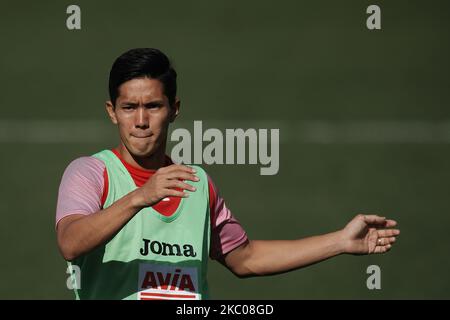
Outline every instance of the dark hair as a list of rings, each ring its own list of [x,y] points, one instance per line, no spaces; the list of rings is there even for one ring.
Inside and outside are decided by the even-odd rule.
[[[164,89],[164,93],[167,97],[171,106],[172,106],[175,101],[176,91],[177,90],[176,81],[177,73],[173,68],[167,56],[158,49],[150,48],[136,48],[126,52],[117,58],[111,68],[109,80],[109,93],[112,104],[115,105],[119,92],[120,85],[127,81],[137,78],[147,77],[153,79],[157,79],[161,81]]]

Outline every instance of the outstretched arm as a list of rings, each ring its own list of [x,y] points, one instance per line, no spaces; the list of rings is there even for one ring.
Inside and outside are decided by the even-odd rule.
[[[322,235],[295,240],[251,240],[226,255],[222,262],[234,273],[239,277],[260,276],[281,273],[304,267],[324,260],[343,253],[354,254],[362,254],[383,253],[389,251],[401,231],[391,228],[397,225],[396,221],[373,215],[364,215],[360,214],[350,221],[342,230]]]

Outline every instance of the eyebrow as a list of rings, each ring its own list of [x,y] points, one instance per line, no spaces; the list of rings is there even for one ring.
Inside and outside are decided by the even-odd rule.
[[[152,101],[145,104],[143,105],[148,106],[163,105],[164,103],[164,101],[160,100],[154,100],[156,101]],[[123,101],[125,102],[121,102],[120,105],[137,106],[140,104],[134,102],[128,101]]]

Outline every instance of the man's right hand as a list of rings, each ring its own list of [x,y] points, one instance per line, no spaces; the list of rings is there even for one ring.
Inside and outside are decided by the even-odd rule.
[[[133,200],[136,207],[148,207],[154,205],[163,199],[170,196],[175,197],[188,197],[189,193],[183,191],[186,190],[194,192],[196,188],[184,182],[182,182],[187,180],[196,182],[200,179],[195,175],[196,171],[190,166],[173,164],[169,166],[158,169],[152,177],[141,187],[135,190]]]

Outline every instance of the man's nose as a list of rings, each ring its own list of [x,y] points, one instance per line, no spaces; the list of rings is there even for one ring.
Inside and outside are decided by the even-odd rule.
[[[145,107],[139,107],[137,111],[136,118],[136,127],[140,128],[144,128],[144,129],[149,127],[149,118]]]

